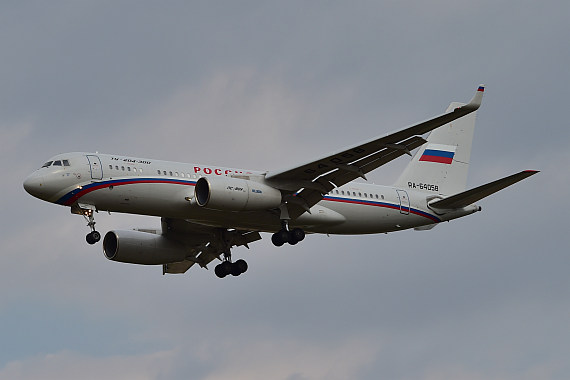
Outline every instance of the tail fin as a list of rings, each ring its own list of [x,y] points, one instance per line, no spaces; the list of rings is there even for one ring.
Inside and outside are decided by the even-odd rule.
[[[420,190],[424,188],[434,190],[438,193],[447,195],[454,194],[464,191],[466,187],[472,142],[476,118],[476,111],[432,131],[427,139],[427,143],[420,148],[395,184],[395,186],[406,188],[414,188]],[[448,113],[465,104],[454,102],[447,108]],[[481,94],[485,88],[481,85],[478,90]]]

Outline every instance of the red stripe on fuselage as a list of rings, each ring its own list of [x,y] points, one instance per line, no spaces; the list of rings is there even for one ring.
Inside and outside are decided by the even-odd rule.
[[[195,186],[195,182],[175,180],[147,179],[139,180],[125,180],[104,182],[97,184],[86,185],[86,188],[82,190],[75,194],[64,202],[64,205],[69,206],[75,203],[78,199],[87,194],[94,191],[106,188],[118,186],[122,186],[132,184],[148,184],[155,183],[170,184],[174,184],[190,186]]]

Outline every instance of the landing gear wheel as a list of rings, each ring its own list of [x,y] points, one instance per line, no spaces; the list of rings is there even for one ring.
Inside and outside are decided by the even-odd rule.
[[[248,269],[248,265],[246,261],[242,259],[240,259],[233,264],[233,269],[237,270],[239,273],[240,274],[245,273],[247,270]],[[233,272],[232,273],[233,275]]]
[[[273,244],[278,247],[282,246],[285,243],[279,238],[281,237],[277,234],[279,233],[274,233],[271,238]]]
[[[215,267],[215,273],[219,278],[223,278],[232,273],[232,263],[228,261],[225,261]]]
[[[297,242],[304,240],[305,236],[305,232],[301,229],[300,228],[296,228],[291,231],[290,232],[290,237]]]
[[[224,270],[224,269],[221,264],[220,264],[216,266],[214,271],[217,277],[219,278],[223,278],[227,275]]]
[[[98,231],[94,231],[92,232],[91,233],[92,237],[95,242],[96,242],[100,241],[101,237],[101,235]]]
[[[290,231],[283,229],[273,234],[271,238],[273,244],[278,247],[283,245],[288,242],[290,245],[294,245],[301,241],[305,238],[305,234],[303,230],[299,228],[296,228]]]
[[[299,241],[295,239],[295,237],[291,234],[290,233],[288,243],[291,245],[296,245]]]
[[[247,271],[248,267],[247,263],[241,259],[234,263],[228,262],[230,261],[225,261],[215,267],[215,273],[218,278],[223,278],[231,274],[233,276],[238,276]]]
[[[283,229],[272,235],[272,243],[276,246],[281,246],[286,243],[289,242],[290,236],[288,231]]]
[[[86,235],[86,239],[87,243],[92,245],[98,242],[101,238],[101,234],[97,231],[92,231],[92,232]]]

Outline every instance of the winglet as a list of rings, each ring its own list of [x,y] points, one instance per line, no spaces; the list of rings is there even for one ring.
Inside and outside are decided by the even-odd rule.
[[[462,110],[460,111],[467,111],[471,112],[476,110],[480,107],[482,100],[485,87],[485,85],[481,84],[478,88],[475,94],[469,103],[464,106],[458,108],[454,111]]]

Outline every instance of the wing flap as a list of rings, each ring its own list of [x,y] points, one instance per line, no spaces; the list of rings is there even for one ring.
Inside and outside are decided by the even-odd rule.
[[[429,207],[441,209],[456,209],[466,207],[490,195],[499,191],[520,181],[537,173],[539,171],[529,170],[523,171],[495,181],[489,183],[454,195],[434,202],[429,204]]]
[[[163,274],[182,274],[186,272],[193,264],[194,266],[194,262],[186,260],[185,261],[173,263],[165,264],[163,266]]]

